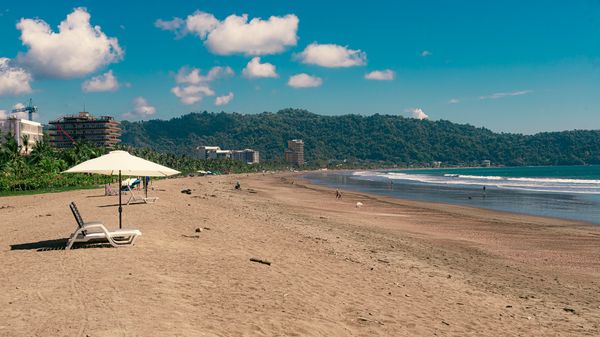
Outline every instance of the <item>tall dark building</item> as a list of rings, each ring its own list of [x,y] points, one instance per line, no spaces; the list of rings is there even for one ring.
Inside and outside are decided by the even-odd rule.
[[[100,147],[112,148],[118,143],[121,132],[120,127],[120,123],[110,116],[94,116],[87,112],[81,112],[77,115],[67,116],[49,122],[49,133],[51,146],[58,148],[72,148],[76,142],[85,142]]]
[[[297,165],[303,165],[305,161],[304,160],[304,144],[302,140],[295,139],[293,140],[288,140],[288,147],[285,151],[284,156],[285,154],[285,160],[290,163]]]

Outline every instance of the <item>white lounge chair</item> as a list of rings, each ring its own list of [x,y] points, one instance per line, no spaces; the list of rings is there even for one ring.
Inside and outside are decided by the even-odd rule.
[[[114,247],[133,245],[138,237],[142,235],[141,231],[134,229],[121,229],[113,231],[110,231],[100,222],[95,221],[91,222],[84,222],[74,202],[71,202],[69,205],[78,225],[78,229],[72,234],[68,241],[65,249],[70,250],[75,242],[85,242],[89,243],[96,242],[107,242]]]
[[[128,205],[132,202],[142,202],[150,204],[150,203],[154,203],[160,198],[158,197],[149,197],[139,196],[135,194],[133,189],[129,186],[127,186],[128,191],[130,192],[130,196],[127,202],[127,206]]]

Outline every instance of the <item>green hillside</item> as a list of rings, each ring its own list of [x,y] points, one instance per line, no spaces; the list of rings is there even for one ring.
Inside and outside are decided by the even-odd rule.
[[[254,148],[260,151],[262,160],[281,159],[287,139],[299,138],[305,141],[305,157],[310,161],[336,159],[382,161],[400,164],[426,164],[432,161],[441,161],[447,164],[473,164],[489,158],[494,164],[513,165],[541,165],[600,164],[600,131],[573,131],[540,133],[535,135],[496,133],[486,129],[444,121],[420,120],[398,116],[376,114],[369,116],[356,115],[326,116],[314,114],[303,110],[288,109],[273,113],[251,114],[225,113],[192,113],[168,120],[155,120],[139,122],[123,122],[123,143],[137,147],[148,147],[161,152],[193,155],[197,145],[216,145],[226,149]]]

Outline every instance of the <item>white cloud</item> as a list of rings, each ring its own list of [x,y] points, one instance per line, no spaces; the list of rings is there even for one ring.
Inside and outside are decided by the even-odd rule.
[[[113,74],[112,70],[110,70],[104,74],[97,76],[85,81],[82,85],[82,90],[85,92],[93,92],[116,91],[119,87],[119,83],[117,79]]]
[[[19,103],[16,103],[13,105],[13,109],[21,109],[25,108],[25,105],[23,103],[17,102]]]
[[[32,80],[31,74],[24,69],[19,67],[13,66],[10,59],[6,58],[0,58],[0,96],[5,95],[15,95],[29,93],[32,91],[30,83]]]
[[[172,21],[156,20],[155,26],[164,30],[169,30],[175,32],[176,36],[180,37],[190,33],[196,35],[202,40],[212,53],[222,55],[238,54],[253,55],[263,55],[281,53],[287,48],[297,44],[297,32],[299,20],[297,16],[290,14],[283,16],[272,16],[265,20],[258,18],[254,18],[248,21],[248,15],[231,15],[220,22],[213,14],[198,11],[184,19],[174,17]]]
[[[218,106],[226,105],[232,101],[234,97],[234,95],[231,91],[229,94],[221,96],[216,97],[215,101],[215,105]]]
[[[152,116],[156,113],[156,108],[148,103],[144,97],[137,97],[133,100],[134,106],[133,111],[122,114],[124,118],[133,119],[144,119],[148,118]]]
[[[176,75],[176,81],[177,85],[171,89],[171,92],[180,99],[181,103],[188,105],[194,104],[201,101],[206,96],[214,96],[215,92],[210,87],[210,82],[223,77],[233,75],[233,70],[229,67],[222,67],[218,66],[212,68],[206,75],[202,75],[199,68],[193,68],[190,70],[186,67],[182,67]]]
[[[456,98],[451,98],[453,99],[450,99],[448,103],[451,104],[456,104],[460,103],[460,100]]]
[[[431,52],[427,50],[423,50],[420,55],[423,57],[427,57],[432,55],[432,52]]]
[[[210,82],[216,79],[234,74],[232,68],[226,67],[217,66],[210,69],[207,75],[201,75],[201,70],[197,68],[193,68],[190,70],[186,67],[182,67],[179,71],[176,76],[176,82],[179,84],[197,84]]]
[[[389,69],[378,71],[373,71],[365,75],[365,79],[372,80],[393,80],[395,77],[395,72]]]
[[[350,49],[346,46],[342,46],[334,44],[318,44],[317,42],[313,42],[305,48],[303,52],[295,55],[302,63],[334,68],[337,67],[344,67],[361,66],[366,64],[367,58],[366,53],[360,50],[354,50]]]
[[[205,85],[190,85],[188,86],[177,86],[172,88],[171,92],[180,99],[181,103],[187,105],[191,105],[201,101],[204,96],[214,96],[215,94],[213,90],[209,87]]]
[[[523,95],[528,94],[532,92],[531,90],[522,90],[520,91],[504,92],[494,93],[489,95],[481,96],[478,98],[482,100],[489,99],[497,99],[506,97]]]
[[[194,33],[203,40],[207,38],[208,34],[217,28],[220,24],[219,20],[212,14],[198,11],[197,11],[192,15],[188,16],[186,20],[186,31]]]
[[[58,27],[58,32],[54,32],[50,26],[44,21],[39,19],[28,19],[22,18],[16,26],[21,32],[22,44],[29,48],[26,53],[19,53],[17,59],[19,63],[37,75],[59,78],[71,78],[84,76],[91,73],[108,64],[120,61],[124,54],[116,38],[110,37],[103,33],[100,26],[90,26],[90,15],[84,7],[75,8]]]
[[[155,21],[155,26],[163,30],[167,30],[175,32],[178,37],[181,37],[186,34],[182,34],[187,30],[184,29],[186,23],[183,19],[176,17],[175,16],[172,20],[168,21],[160,19],[159,19]]]
[[[294,75],[289,78],[288,83],[289,86],[295,88],[303,88],[318,87],[322,85],[322,79],[318,77],[309,75],[305,73]]]
[[[421,120],[427,119],[430,117],[420,108],[411,108],[413,109],[409,109],[405,110],[405,111],[410,113],[412,117]]]
[[[269,63],[260,63],[260,57],[254,57],[249,61],[247,65],[242,72],[245,77],[250,78],[277,78],[278,76],[277,71],[276,73],[276,68],[273,64]]]

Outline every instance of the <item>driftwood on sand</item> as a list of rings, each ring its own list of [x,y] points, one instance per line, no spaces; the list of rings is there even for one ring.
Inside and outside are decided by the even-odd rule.
[[[267,265],[271,266],[271,262],[269,261],[256,258],[250,258],[250,261],[259,263]]]

